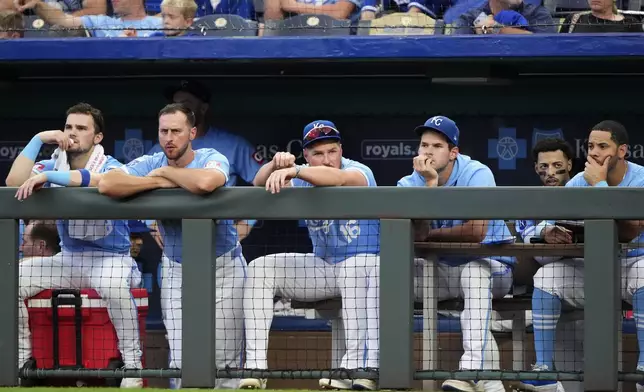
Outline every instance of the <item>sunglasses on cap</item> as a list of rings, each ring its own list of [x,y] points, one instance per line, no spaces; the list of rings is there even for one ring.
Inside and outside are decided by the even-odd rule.
[[[314,128],[307,132],[303,139],[304,143],[307,143],[313,141],[322,136],[331,136],[340,137],[339,131],[332,127],[328,126],[324,126],[322,127],[318,127]]]

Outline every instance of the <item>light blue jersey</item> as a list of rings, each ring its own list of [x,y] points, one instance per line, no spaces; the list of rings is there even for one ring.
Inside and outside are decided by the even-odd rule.
[[[252,184],[255,177],[264,162],[256,153],[256,149],[246,140],[241,136],[217,129],[211,127],[206,134],[193,140],[191,144],[194,149],[210,148],[215,149],[227,158],[230,167],[228,179],[226,186],[236,186],[238,178],[242,178],[246,183]],[[163,151],[158,143],[147,153],[150,155]]]
[[[70,252],[79,252],[98,251],[128,255],[130,251],[130,231],[126,220],[58,220],[57,223],[58,232],[61,240],[61,247],[63,251]],[[55,159],[51,159],[38,162],[33,166],[33,172],[39,174],[45,171],[50,171],[54,170]],[[119,161],[110,156],[106,156],[107,160],[99,173],[105,173],[111,170],[124,167]]]
[[[644,167],[629,161],[627,161],[627,170],[623,179],[617,186],[620,187],[644,187]],[[571,179],[566,185],[566,187],[586,187],[590,186],[584,178],[584,173],[580,172]],[[644,248],[635,248],[627,253],[626,257],[636,257],[644,255]],[[639,233],[641,234],[630,242],[635,244],[640,244],[644,239],[644,233]],[[553,223],[551,220],[549,223]]]
[[[487,166],[463,154],[459,154],[456,160],[451,174],[445,186],[472,187],[494,187],[496,186],[493,174]],[[510,232],[503,220],[490,220],[488,223],[487,232],[482,244],[513,243],[515,239]],[[400,179],[397,185],[403,187],[424,187],[426,183],[424,177],[414,171],[413,173]],[[431,229],[446,228],[462,225],[467,222],[466,220],[433,220],[431,223]],[[451,256],[449,257],[441,257],[440,261],[450,265],[461,265],[481,257],[471,257]],[[515,258],[511,257],[494,257],[495,260],[511,265],[515,263]]]
[[[157,31],[161,30],[163,26],[162,18],[155,16],[146,16],[145,18],[136,20],[125,20],[104,15],[85,15],[80,17],[83,27],[87,29],[93,37],[101,38],[108,37],[120,37],[124,34],[124,30],[132,29],[136,31],[136,37],[148,37]]]
[[[181,220],[161,220],[159,228],[164,240],[164,253],[169,259],[182,263],[182,233]],[[239,246],[237,233],[232,220],[218,220],[216,227],[216,257],[220,256],[234,250],[232,256],[237,258],[241,253],[241,247]],[[185,167],[189,169],[208,169],[217,170],[224,174],[227,182],[229,175],[229,164],[227,158],[214,149],[199,149],[194,151],[194,159]],[[161,152],[151,155],[145,155],[134,160],[122,168],[124,171],[131,175],[143,177],[148,175],[152,170],[169,165],[165,153]]]
[[[252,184],[255,177],[264,162],[262,158],[256,153],[256,149],[245,139],[238,135],[211,127],[206,134],[192,141],[193,149],[209,148],[213,148],[225,156],[228,160],[230,167],[228,180],[225,186],[236,186],[238,178],[242,178],[246,183]],[[163,151],[158,142],[148,153],[149,155]],[[246,220],[246,223],[252,226],[258,221],[255,220]]]
[[[314,254],[329,263],[334,264],[341,262],[350,257],[360,254],[380,254],[380,229],[379,220],[306,220],[310,238],[313,245]],[[358,171],[364,175],[369,187],[376,187],[377,185],[371,169],[360,163],[342,157],[341,170]],[[300,179],[291,179],[292,187],[312,187],[313,185]]]
[[[530,239],[534,237],[540,237],[536,233],[536,226],[539,221],[533,220],[529,220],[515,220],[515,228],[518,234],[525,243],[530,243]]]

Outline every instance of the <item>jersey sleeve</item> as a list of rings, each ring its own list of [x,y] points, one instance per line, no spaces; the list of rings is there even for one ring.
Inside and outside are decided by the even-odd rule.
[[[204,169],[216,170],[222,173],[225,177],[225,182],[227,183],[229,179],[230,167],[228,159],[222,154],[214,150],[210,150],[212,151],[207,152],[202,161]]]
[[[39,174],[45,171],[49,171],[54,169],[55,161],[56,160],[50,159],[48,160],[43,160],[38,162],[33,166],[32,171],[35,174]]]
[[[124,165],[120,162],[114,158],[110,158],[103,168],[103,172],[108,172],[115,169],[119,169],[123,167]]]
[[[495,187],[496,185],[494,177],[492,172],[489,168],[485,167],[477,170],[473,173],[468,182],[466,186],[473,187]]]
[[[121,166],[121,170],[122,170],[128,174],[135,176],[143,177],[150,173],[154,169],[153,162],[154,157],[149,155],[145,155],[132,161],[126,165]]]
[[[373,187],[377,186],[373,172],[367,166],[363,165],[350,165],[343,170],[348,171],[355,171],[360,172],[364,176],[367,181],[367,186]]]

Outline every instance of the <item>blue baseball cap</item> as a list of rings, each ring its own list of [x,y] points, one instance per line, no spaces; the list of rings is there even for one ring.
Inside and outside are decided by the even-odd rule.
[[[460,132],[455,122],[449,118],[444,116],[433,116],[427,120],[424,124],[415,128],[415,132],[420,136],[427,130],[432,130],[437,131],[445,135],[450,142],[455,145],[458,146]]]
[[[303,134],[302,147],[305,148],[310,144],[321,140],[330,139],[335,139],[339,141],[341,140],[340,132],[337,129],[337,128],[333,122],[326,120],[317,120],[308,124],[304,127]]]
[[[128,224],[130,231],[130,233],[134,234],[139,233],[144,233],[148,232],[157,231],[147,227],[147,226],[143,221],[137,220],[128,220]]]

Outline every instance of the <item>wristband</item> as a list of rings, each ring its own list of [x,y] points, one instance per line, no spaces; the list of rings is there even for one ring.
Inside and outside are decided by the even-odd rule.
[[[83,187],[88,187],[90,184],[91,178],[91,174],[88,170],[84,169],[80,169],[79,171],[81,175],[81,182],[80,186]]]
[[[296,165],[295,167],[296,171],[294,178],[298,178],[300,170],[301,170],[301,166],[300,165]]]
[[[42,145],[44,144],[38,135],[35,135],[30,141],[23,149],[20,154],[32,161],[36,161]]]
[[[46,176],[48,182],[53,183],[57,185],[64,186],[70,185],[71,175],[69,171],[46,171],[42,173]]]

